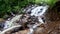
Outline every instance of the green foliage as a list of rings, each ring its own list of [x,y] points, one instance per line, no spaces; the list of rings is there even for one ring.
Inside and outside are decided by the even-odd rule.
[[[52,6],[58,1],[56,0],[35,0],[35,3],[38,3],[36,4],[41,3],[45,3],[51,6]]]
[[[19,12],[22,13],[21,8],[27,5],[32,2],[33,3],[39,3],[43,0],[0,0],[0,17],[2,17],[6,14],[10,14],[10,12],[17,12],[15,13]],[[45,2],[49,4],[55,3],[57,1],[51,0],[46,0],[42,1]]]
[[[16,11],[20,12],[21,8],[29,4],[30,1],[26,0],[0,0],[0,17],[1,17],[8,13],[13,12],[18,12]]]

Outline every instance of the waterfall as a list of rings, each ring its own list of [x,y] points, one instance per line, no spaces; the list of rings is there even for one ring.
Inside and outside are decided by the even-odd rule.
[[[38,6],[32,10],[31,11],[31,16],[34,16],[32,15],[36,16],[40,16],[44,14],[48,8],[48,6]]]
[[[28,34],[33,34],[35,28],[36,29],[38,25],[38,26],[42,24],[45,22],[43,20],[41,17],[47,10],[50,7],[47,5],[46,6],[38,6],[31,10],[30,10],[31,11],[31,14],[30,14],[31,16],[36,16],[38,19],[39,20],[40,24],[35,24],[32,27],[31,26],[29,30],[30,30],[30,32],[28,32]],[[38,17],[37,16],[38,16]]]
[[[47,10],[49,6],[47,5],[45,6],[38,6],[31,10],[30,9],[31,13],[30,15],[33,16],[38,16],[39,21],[42,23],[44,23],[41,17],[46,11]]]
[[[44,6],[35,6],[28,8],[29,9],[25,12],[30,12],[30,15],[33,16],[37,17],[40,23],[39,24],[37,23],[33,24],[33,26],[28,28],[31,28],[29,30],[31,31],[27,33],[29,34],[33,34],[34,30],[34,29],[38,28],[36,27],[44,23],[43,19],[41,17],[47,10],[49,7],[50,6],[46,5]],[[13,26],[15,25],[13,24],[17,21],[19,21],[19,18],[23,15],[17,15],[10,20],[6,21],[4,29],[7,29]],[[4,30],[3,33],[5,32]],[[17,27],[17,26],[16,25],[16,27]]]

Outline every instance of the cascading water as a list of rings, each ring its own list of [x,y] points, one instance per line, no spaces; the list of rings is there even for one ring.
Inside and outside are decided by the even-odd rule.
[[[46,11],[49,7],[48,5],[42,5],[42,6],[35,5],[35,6],[32,5],[32,7],[30,6],[31,7],[26,10],[26,13],[29,13],[31,16],[34,16],[37,17],[40,23],[38,24],[38,23],[33,24],[31,27],[29,27],[30,29],[29,30],[30,30],[30,32],[28,32],[27,34],[33,34],[35,28],[36,30],[37,26],[38,26],[42,24],[45,22],[43,20],[41,17]],[[4,24],[6,26],[4,27],[4,31],[2,31],[2,33],[6,32],[7,30],[9,30],[10,27],[14,26],[13,24],[17,21],[19,21],[19,19],[21,15],[18,15],[13,18],[14,18],[8,21],[6,21],[6,23]],[[19,26],[17,26],[18,28]],[[6,28],[7,30],[5,30]],[[30,12],[30,13],[29,12]],[[9,22],[9,23],[8,23]],[[16,27],[16,26],[15,26]]]
[[[45,13],[48,8],[47,4],[46,6],[38,6],[32,10],[31,11],[31,16],[34,16],[32,15],[37,16],[41,16]],[[43,23],[42,19],[40,18],[38,18],[41,23]]]
[[[44,14],[48,8],[48,6],[38,6],[32,10],[31,11],[31,16],[34,16],[32,15],[36,16],[40,16]]]
[[[34,16],[37,17],[40,23],[39,24],[35,23],[32,27],[29,27],[30,28],[30,32],[28,32],[28,34],[33,34],[35,28],[36,30],[37,26],[38,26],[42,24],[45,22],[43,20],[41,17],[46,11],[49,8],[49,5],[45,5],[45,3],[43,3],[45,1],[47,4],[51,4],[52,1],[50,1],[48,0],[48,1],[45,0],[35,0],[36,1],[36,3],[40,3],[41,2],[42,4],[44,4],[44,5],[38,6],[38,5],[32,5],[32,7],[30,6],[26,8],[26,10],[24,9],[24,11],[26,11],[26,13],[30,14],[31,16]],[[6,21],[4,29],[7,29],[7,30],[2,31],[2,33],[4,33],[9,30],[10,27],[12,27],[14,23],[16,23],[16,21],[19,21],[19,19],[21,15],[19,15],[8,21]],[[20,27],[20,25],[17,26],[17,27]],[[51,3],[48,3],[48,1]],[[8,22],[10,22],[8,23]],[[54,3],[54,2],[53,2]],[[14,16],[15,16],[15,15]],[[8,28],[8,29],[7,29]]]
[[[41,17],[42,15],[43,17],[43,15],[47,10],[49,7],[48,5],[40,5],[42,6],[34,5],[36,6],[32,5],[33,6],[30,6],[23,11],[27,11],[25,12],[29,14],[32,16],[36,16],[42,24],[43,23],[44,23]]]
[[[31,27],[30,28],[30,32],[27,34],[33,34],[34,29],[38,27],[36,26],[38,26],[44,23],[43,19],[41,17],[47,10],[49,7],[48,5],[44,5],[40,6],[34,6],[32,10],[30,9],[32,8],[28,9],[29,10],[25,12],[29,13],[29,11],[31,16],[36,16],[38,19],[40,23],[41,24],[35,24]]]

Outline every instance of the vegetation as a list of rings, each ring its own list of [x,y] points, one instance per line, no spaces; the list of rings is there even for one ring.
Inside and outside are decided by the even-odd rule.
[[[22,13],[21,8],[29,4],[30,2],[34,3],[38,3],[43,0],[0,0],[0,17],[2,17],[6,14],[8,14],[9,16],[10,12],[18,13],[16,12],[21,13],[21,11]],[[48,3],[50,2],[46,1],[47,3],[52,4],[53,1],[56,2],[53,0],[51,0],[52,2]]]
[[[45,3],[51,6],[52,6],[58,1],[56,0],[35,0],[35,1],[36,4],[41,3]]]
[[[21,8],[29,4],[29,2],[32,2],[28,0],[0,0],[0,17],[3,17],[5,14],[10,14],[10,12],[13,12],[16,13],[16,12],[21,12],[20,10],[21,10]],[[28,1],[29,1],[29,2]]]

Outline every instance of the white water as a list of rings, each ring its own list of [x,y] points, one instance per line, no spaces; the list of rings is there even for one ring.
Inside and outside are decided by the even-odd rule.
[[[47,6],[38,6],[31,10],[31,14],[29,15],[34,16],[32,15],[37,16],[41,16],[45,13],[49,6],[45,5]],[[4,29],[11,27],[14,22],[18,20],[19,20],[19,19],[21,15],[19,15],[15,17],[9,21],[6,21]],[[33,34],[34,29],[33,31],[33,29],[37,28],[37,26],[38,26],[43,23],[44,23],[41,17],[36,17],[39,19],[40,23],[41,24],[37,24],[36,26],[36,24],[31,27],[33,28],[30,28],[30,32],[27,34]],[[8,25],[9,25],[9,26],[8,27]]]
[[[17,22],[15,21],[18,21],[21,15],[16,15],[16,16],[11,19],[12,20],[9,19],[6,21],[4,25],[5,25],[4,29],[10,28],[11,27],[18,24],[14,24]]]
[[[40,16],[44,14],[48,8],[48,6],[39,6],[30,11],[32,12],[31,15],[31,16],[35,15],[33,16]]]
[[[47,10],[49,6],[45,5],[47,6],[38,6],[32,10],[31,11],[31,16],[35,15],[33,16],[40,16],[38,18],[41,23],[44,23],[41,17],[46,11]]]
[[[31,14],[29,15],[34,16],[39,16],[37,17],[39,20],[40,24],[36,24],[31,27],[33,28],[30,28],[30,32],[27,33],[29,34],[33,34],[34,30],[34,29],[38,28],[36,27],[44,23],[42,18],[41,17],[46,11],[47,10],[49,6],[45,5],[47,6],[38,6],[32,10],[31,9]]]

